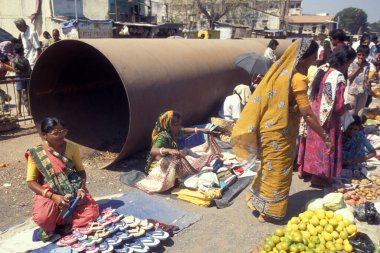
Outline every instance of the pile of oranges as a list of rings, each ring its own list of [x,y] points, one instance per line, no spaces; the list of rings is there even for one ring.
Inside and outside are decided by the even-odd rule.
[[[323,209],[318,209],[314,211],[315,212],[308,210],[302,213],[297,217],[292,217],[284,229],[277,229],[274,234],[266,237],[263,243],[263,247],[260,253],[283,253],[287,252],[304,253],[314,253],[325,252],[329,253],[338,252],[353,252],[353,248],[348,239],[350,237],[355,235],[358,228],[347,219],[345,219],[339,214],[334,215],[334,211],[327,211]]]

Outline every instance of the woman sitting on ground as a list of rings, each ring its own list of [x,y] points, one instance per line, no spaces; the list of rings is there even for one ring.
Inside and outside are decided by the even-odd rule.
[[[204,166],[209,165],[210,162],[219,156],[220,152],[219,148],[214,141],[208,142],[203,146],[205,150],[198,149],[199,153],[195,153],[188,149],[179,150],[177,139],[181,134],[203,133],[210,134],[210,129],[198,128],[182,128],[182,116],[178,112],[172,111],[167,111],[159,116],[152,133],[152,146],[147,161],[146,173],[149,175],[135,185],[142,190],[149,193],[166,191],[174,186],[176,178],[183,178],[189,175],[194,174],[201,170]]]
[[[34,193],[33,210],[32,214],[34,222],[41,228],[38,231],[38,239],[45,241],[51,237],[57,228],[63,228],[64,233],[70,232],[71,228],[81,227],[95,220],[99,214],[99,207],[91,196],[86,188],[86,174],[81,161],[78,147],[74,144],[65,141],[65,137],[68,131],[62,121],[56,118],[48,117],[41,122],[41,135],[43,142],[35,147],[27,150],[25,154],[28,163],[27,172],[27,182],[28,186]],[[68,220],[62,220],[62,209],[69,207],[69,202],[70,196],[73,199],[80,195],[81,199],[76,208],[72,214],[72,218]]]
[[[343,164],[344,168],[348,168],[353,169],[357,168],[360,164],[366,161],[371,158],[376,156],[376,151],[364,134],[361,120],[359,116],[353,115],[354,121],[350,125],[344,133],[343,138],[343,148],[342,146],[343,154]]]

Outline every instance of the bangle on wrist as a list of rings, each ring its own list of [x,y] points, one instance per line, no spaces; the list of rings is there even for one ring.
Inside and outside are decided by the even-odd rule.
[[[85,190],[81,188],[77,190],[79,191],[77,192],[81,192],[85,193]]]
[[[55,193],[49,192],[51,193],[49,197],[49,199],[53,199],[52,198],[54,194]]]
[[[49,192],[49,189],[45,189],[43,192],[42,196],[45,197],[46,197],[47,192]]]
[[[194,129],[195,134],[196,133],[198,132],[198,128],[196,126]]]
[[[164,155],[163,150],[165,148],[161,147],[163,148],[160,148],[159,152],[162,157]]]

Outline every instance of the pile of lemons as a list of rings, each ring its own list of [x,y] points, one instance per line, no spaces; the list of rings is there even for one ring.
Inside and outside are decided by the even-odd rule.
[[[347,219],[345,219],[339,214],[334,215],[334,211],[327,211],[323,209],[318,209],[314,211],[315,212],[308,210],[302,213],[297,217],[292,217],[284,229],[277,229],[274,234],[266,237],[263,243],[263,248],[259,253],[283,253],[287,252],[314,253],[325,252],[329,253],[338,252],[352,252],[353,248],[347,238],[355,235],[358,228]]]

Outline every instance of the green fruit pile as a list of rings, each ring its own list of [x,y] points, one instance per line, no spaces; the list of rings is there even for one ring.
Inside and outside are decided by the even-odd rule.
[[[348,237],[353,236],[357,231],[356,226],[347,219],[344,219],[340,214],[334,215],[333,211],[326,211],[323,209],[317,209],[315,212],[308,210],[296,217],[292,217],[284,229],[277,229],[274,234],[266,237],[263,243],[263,247],[260,253],[283,253],[287,252],[302,253],[320,253],[325,252],[329,253],[338,252],[352,252],[354,247],[348,242]]]

